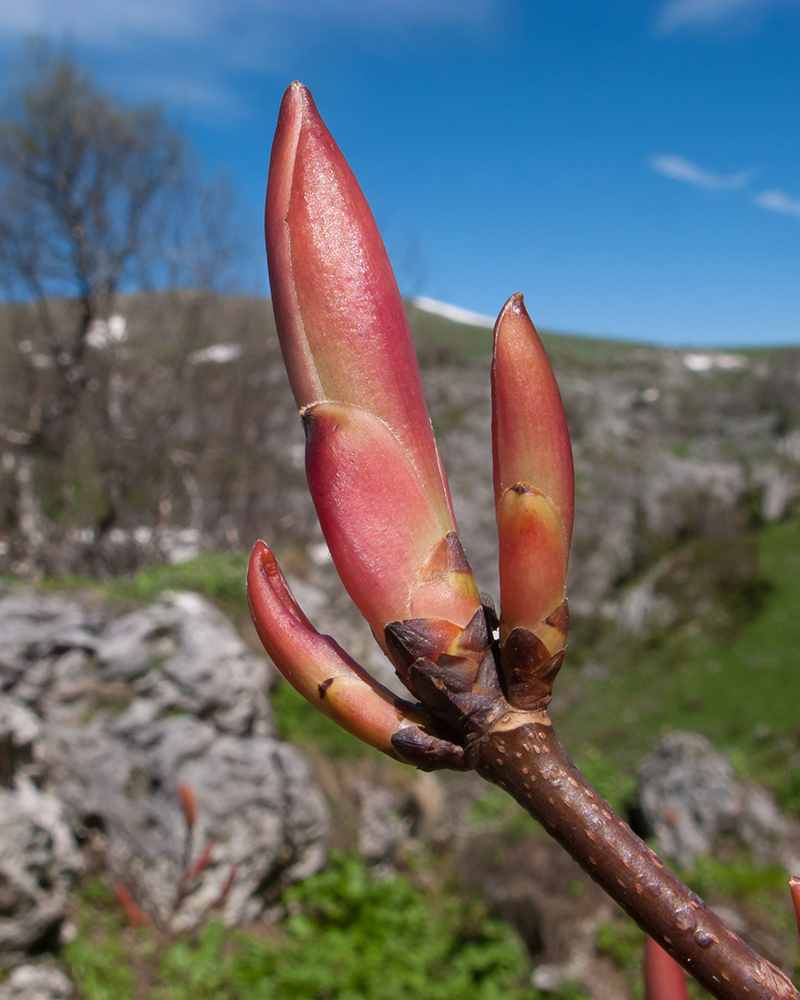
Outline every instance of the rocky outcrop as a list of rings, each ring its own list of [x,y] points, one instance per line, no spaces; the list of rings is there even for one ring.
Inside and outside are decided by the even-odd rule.
[[[705,737],[695,733],[676,731],[663,738],[642,762],[638,772],[640,805],[648,828],[656,836],[659,852],[687,867],[698,856],[711,854],[716,838],[722,833],[733,833],[762,860],[785,860],[789,857],[788,825],[774,800],[763,788],[737,783],[730,764]]]
[[[107,880],[122,885],[149,917],[178,931],[199,923],[215,905],[228,924],[256,917],[283,884],[316,871],[324,861],[327,809],[298,750],[274,738],[267,695],[272,676],[267,661],[249,652],[231,624],[212,604],[193,593],[168,594],[153,605],[113,617],[106,606],[55,595],[12,593],[0,598],[0,771],[4,787],[0,791],[0,957],[14,961],[49,935],[56,941],[68,887],[84,864],[78,843],[103,864]],[[194,816],[187,822],[185,795],[195,800]]]
[[[19,776],[13,789],[0,789],[0,966],[20,959],[31,949],[57,943],[69,888],[74,878],[83,868],[83,861],[66,820],[63,804],[52,794],[38,790],[26,776]]]
[[[292,562],[336,622],[357,659],[373,647],[368,629],[352,613],[334,573],[317,524],[303,472],[304,439],[280,354],[268,303],[218,298],[205,300],[191,321],[200,323],[203,358],[224,357],[226,362],[197,364],[197,354],[163,356],[163,334],[152,327],[152,315],[131,299],[128,325],[142,352],[126,358],[126,378],[114,373],[114,406],[129,435],[121,452],[117,435],[109,437],[103,391],[87,395],[80,432],[91,437],[100,466],[91,470],[63,463],[42,480],[57,482],[64,475],[64,495],[81,493],[68,477],[113,475],[142,485],[136,509],[127,509],[115,491],[115,525],[107,530],[94,523],[96,503],[75,510],[81,527],[48,524],[40,511],[39,544],[32,553],[18,529],[0,537],[0,571],[123,573],[161,561],[181,561],[205,549],[248,549],[262,530],[292,553]],[[640,345],[548,336],[545,343],[561,388],[573,443],[578,490],[570,586],[572,615],[613,617],[628,582],[648,570],[678,538],[733,536],[756,516],[770,522],[800,510],[800,353],[796,350],[743,354],[671,351]],[[465,547],[482,589],[498,597],[496,532],[491,474],[490,389],[490,333],[458,326],[426,328],[425,314],[411,306],[411,323],[423,352],[423,380]],[[10,511],[17,508],[23,462],[8,452],[0,476],[0,498]],[[0,401],[0,422],[10,428],[23,425],[30,405],[11,395]],[[484,356],[458,357],[458,343],[484,346]],[[232,330],[222,345],[217,338],[219,326]],[[447,351],[434,349],[443,334],[450,341]],[[14,365],[25,357],[14,350]]]
[[[0,1000],[70,1000],[74,995],[73,985],[65,973],[52,962],[36,962],[38,963],[21,965],[14,969],[6,981],[0,985]]]

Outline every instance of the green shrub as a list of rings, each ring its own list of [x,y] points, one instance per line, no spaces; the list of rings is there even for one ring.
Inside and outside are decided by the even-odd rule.
[[[792,767],[781,774],[775,786],[776,797],[783,808],[793,813],[800,813],[800,768]]]
[[[786,882],[786,873],[777,865],[761,866],[755,865],[743,849],[734,860],[721,860],[709,857],[696,857],[691,871],[683,873],[684,882],[701,897],[709,900],[722,899],[747,899],[764,894],[773,889],[784,889]]]
[[[243,552],[220,552],[206,551],[189,561],[173,565],[162,565],[140,572],[128,586],[129,595],[143,601],[153,601],[163,590],[194,590],[214,599],[244,608],[246,602],[245,577],[249,555]]]
[[[537,1000],[538,992],[525,985],[527,962],[520,939],[508,924],[488,918],[481,903],[440,890],[424,892],[403,876],[376,880],[361,859],[337,855],[325,871],[287,890],[283,897],[288,914],[270,937],[229,930],[214,922],[195,935],[171,945],[162,955],[157,980],[148,1000],[428,1000],[461,1000],[465,995],[480,1000]],[[83,894],[80,904],[80,934],[65,950],[65,959],[85,1000],[122,1000],[133,995],[134,970],[153,952],[153,934],[127,930],[117,906],[93,884]]]

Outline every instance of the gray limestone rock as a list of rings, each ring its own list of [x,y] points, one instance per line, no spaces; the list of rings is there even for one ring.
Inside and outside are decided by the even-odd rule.
[[[298,751],[267,736],[236,736],[220,732],[211,723],[188,716],[157,718],[145,699],[136,699],[124,714],[110,723],[97,719],[84,726],[53,725],[48,732],[41,751],[52,787],[66,804],[74,828],[102,845],[113,880],[124,884],[145,911],[178,929],[198,924],[228,887],[219,913],[231,924],[256,916],[265,903],[265,893],[277,891],[283,884],[318,869],[324,861],[328,817],[323,798],[311,782],[306,763]],[[177,792],[178,785],[190,786],[197,801],[197,821],[189,836]],[[187,862],[197,859],[209,847],[208,865],[196,878],[184,879]]]
[[[359,852],[371,863],[383,862],[392,859],[394,854],[411,836],[411,818],[409,814],[410,794],[375,785],[361,778],[356,785],[359,809],[358,842]]]
[[[11,788],[15,773],[22,766],[29,765],[32,761],[35,742],[41,734],[41,725],[38,718],[25,704],[10,696],[0,693],[0,787]]]
[[[55,934],[63,917],[67,890],[82,861],[73,834],[105,862],[107,880],[125,885],[138,905],[154,920],[177,929],[195,926],[213,911],[231,924],[257,916],[282,885],[317,870],[324,863],[328,811],[299,751],[273,738],[267,693],[272,674],[268,661],[249,652],[229,621],[210,603],[194,593],[165,594],[158,602],[107,622],[103,606],[90,613],[77,600],[13,593],[0,600],[0,674],[6,693],[0,693],[0,787],[0,838],[0,957],[17,962],[31,947]],[[189,831],[178,791],[180,785],[190,788],[197,805],[194,827]]]
[[[70,1000],[74,995],[74,986],[66,974],[52,961],[23,964],[14,969],[6,981],[0,985],[0,1000]]]
[[[56,664],[60,656],[70,650],[92,652],[96,646],[99,621],[77,603],[61,595],[41,595],[28,591],[5,594],[0,601],[0,689],[13,692],[18,699],[34,704],[45,690],[52,679]]]
[[[0,960],[7,964],[56,935],[64,916],[67,891],[74,877],[82,868],[82,859],[65,817],[62,803],[53,795],[39,790],[26,776],[18,776],[14,789],[0,789]]]
[[[778,857],[785,848],[788,826],[770,795],[764,789],[737,784],[729,763],[705,737],[695,733],[676,731],[663,738],[640,765],[638,774],[640,802],[646,822],[657,838],[659,851],[684,866],[689,866],[695,857],[710,854],[716,837],[723,832],[735,833],[762,860]]]
[[[267,692],[271,677],[266,659],[249,652],[231,624],[214,605],[194,592],[165,594],[157,603],[130,613],[112,623],[100,640],[96,652],[99,678],[105,682],[132,685],[138,693],[156,702],[162,710],[179,710],[210,720],[222,731],[241,734],[252,731],[264,735],[270,731]]]

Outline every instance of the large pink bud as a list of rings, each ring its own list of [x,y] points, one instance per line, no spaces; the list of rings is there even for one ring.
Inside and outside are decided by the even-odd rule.
[[[458,540],[447,484],[433,437],[404,306],[376,223],[357,181],[322,120],[307,88],[294,82],[284,95],[273,145],[266,201],[266,240],[271,286],[278,332],[292,388],[307,431],[307,477],[323,531],[343,583],[382,644],[387,623],[409,619],[445,619],[461,630],[480,607],[477,589]]]

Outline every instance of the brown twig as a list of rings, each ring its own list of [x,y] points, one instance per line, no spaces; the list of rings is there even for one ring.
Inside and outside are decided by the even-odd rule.
[[[706,989],[721,1000],[800,1000],[800,994],[787,977],[738,938],[707,906],[672,873],[590,785],[565,752],[543,712],[538,721],[529,721],[515,728],[503,729],[514,722],[509,717],[467,745],[466,757],[480,776],[509,792],[580,865],[653,939],[680,963]]]
[[[402,680],[430,712],[432,734],[415,725],[400,729],[392,738],[392,746],[404,759],[426,770],[441,768],[472,769],[513,796],[641,928],[713,995],[721,1000],[800,1000],[800,993],[783,973],[748,947],[687,887],[661,861],[588,783],[557,739],[546,711],[562,655],[547,658],[543,643],[532,632],[516,627],[502,643],[493,610],[485,607],[486,627],[481,634],[477,615],[460,637],[461,655],[440,656],[437,665],[425,657],[425,642],[432,629],[431,622],[392,622],[386,629],[386,641]],[[564,604],[563,633],[568,621]]]

